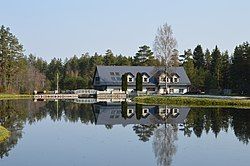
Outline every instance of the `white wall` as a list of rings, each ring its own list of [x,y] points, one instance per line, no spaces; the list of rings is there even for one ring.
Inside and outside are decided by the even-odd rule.
[[[167,90],[170,94],[181,94],[180,93],[179,90],[179,89],[183,89],[183,93],[181,93],[182,94],[186,93],[187,91],[188,93],[188,87],[176,87],[178,86],[174,87],[173,86],[170,88],[168,86]],[[163,87],[161,87],[161,89],[159,91],[160,94],[164,94],[165,93]],[[170,89],[174,89],[173,90],[173,91],[174,92],[170,93]]]

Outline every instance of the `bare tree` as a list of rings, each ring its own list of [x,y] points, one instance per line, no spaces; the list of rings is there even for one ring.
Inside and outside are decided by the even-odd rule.
[[[157,32],[154,43],[154,52],[157,59],[159,59],[164,66],[165,76],[165,82],[166,94],[167,92],[167,79],[168,69],[174,65],[175,63],[174,59],[175,59],[177,53],[178,55],[178,51],[176,50],[177,44],[177,42],[173,35],[173,30],[172,32],[171,26],[166,23],[165,24],[157,29]]]

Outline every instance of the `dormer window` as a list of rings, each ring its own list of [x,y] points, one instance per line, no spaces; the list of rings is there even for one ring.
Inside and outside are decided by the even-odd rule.
[[[145,76],[143,82],[148,82],[146,77]]]
[[[133,82],[134,81],[134,77],[133,79],[134,75],[130,73],[128,73],[127,78],[127,82]]]
[[[176,83],[178,83],[180,78],[178,74],[174,73],[172,74],[172,78],[171,82]]]
[[[166,81],[166,77],[165,76],[163,77],[164,76],[160,77],[160,82],[165,82]]]
[[[95,77],[95,81],[98,82],[100,81],[100,77]]]

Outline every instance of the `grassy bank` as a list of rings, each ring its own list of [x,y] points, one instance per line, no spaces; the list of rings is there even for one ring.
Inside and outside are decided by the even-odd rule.
[[[200,107],[239,107],[250,108],[250,100],[236,99],[220,99],[208,98],[188,97],[181,97],[163,96],[144,96],[140,97],[135,97],[134,100],[135,102],[147,104],[161,104],[177,106],[181,106]]]
[[[33,95],[23,94],[0,94],[0,100],[4,100],[15,99],[31,99]]]
[[[0,127],[0,142],[2,142],[7,139],[10,135],[10,132],[5,128],[1,126]]]

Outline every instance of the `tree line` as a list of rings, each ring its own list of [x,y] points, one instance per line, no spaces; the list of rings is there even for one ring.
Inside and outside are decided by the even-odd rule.
[[[75,55],[68,59],[54,58],[49,62],[33,55],[24,55],[23,45],[19,42],[16,36],[11,33],[9,28],[1,26],[0,33],[0,93],[31,93],[35,90],[56,90],[57,74],[59,75],[59,86],[60,90],[68,90],[86,88],[92,88],[92,79],[97,65],[136,66],[166,66],[168,56],[154,56],[154,53],[149,46],[145,45],[139,47],[138,52],[133,56],[115,55],[109,48],[103,55],[96,53],[92,55],[85,53],[78,57]],[[249,95],[250,93],[250,74],[248,69],[250,68],[250,46],[248,42],[247,42],[235,47],[234,53],[231,56],[227,51],[221,52],[217,46],[211,51],[207,49],[204,52],[201,45],[196,46],[193,52],[191,49],[186,50],[183,55],[179,55],[175,47],[171,47],[162,55],[167,55],[171,53],[171,66],[183,66],[185,69],[189,77],[192,84],[191,90],[196,91],[204,91],[208,93],[221,93],[225,89],[232,89],[234,93]],[[156,55],[161,55],[158,51]],[[158,44],[162,42],[157,40]],[[168,29],[170,27],[164,27]]]
[[[234,53],[230,56],[228,52],[229,51],[221,52],[217,45],[212,51],[206,49],[204,52],[201,45],[197,45],[193,52],[189,49],[183,52],[185,54],[180,56],[183,65],[191,81],[193,90],[200,90],[204,91],[208,93],[223,93],[227,93],[226,89],[232,89],[234,93],[245,95],[250,95],[250,73],[248,69],[250,69],[250,46],[248,42],[244,42],[244,43],[240,45],[235,47]]]

